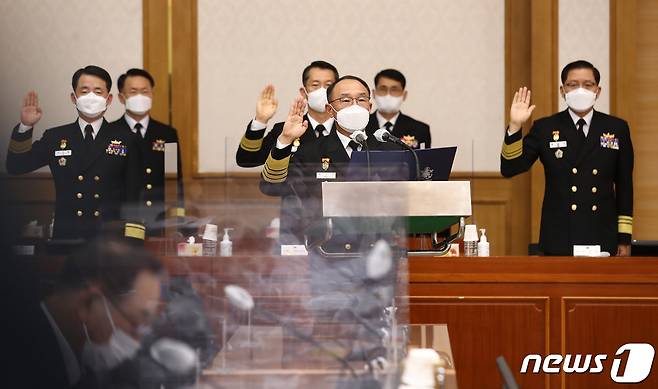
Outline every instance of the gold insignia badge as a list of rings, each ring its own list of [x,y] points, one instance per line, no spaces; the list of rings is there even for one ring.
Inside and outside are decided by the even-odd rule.
[[[66,139],[62,139],[61,141],[60,139],[60,149],[66,149],[67,145],[67,141]]]
[[[330,162],[330,158],[322,158],[321,160],[322,164],[322,168],[324,171],[328,170]]]
[[[293,143],[294,148],[295,147],[299,147],[301,143],[300,144],[300,139],[298,138],[296,138]]]
[[[552,131],[552,137],[554,141],[558,141],[560,137],[560,132],[559,130],[556,130]]]
[[[555,157],[559,159],[561,159],[563,156],[563,151],[561,149],[557,149],[555,153]]]
[[[64,165],[65,167],[67,160],[66,162],[66,158],[62,157],[58,160],[59,165],[63,167]]]

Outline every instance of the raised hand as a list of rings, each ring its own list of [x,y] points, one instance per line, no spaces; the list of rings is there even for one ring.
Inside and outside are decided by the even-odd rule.
[[[306,100],[300,96],[297,96],[293,102],[283,127],[282,133],[279,137],[280,141],[285,144],[291,144],[296,139],[303,135],[308,127],[308,121],[303,118],[306,106]]]
[[[37,92],[31,91],[24,97],[21,112],[21,123],[28,127],[32,127],[40,120],[42,115],[42,111],[39,105],[38,97]]]
[[[257,103],[255,119],[262,123],[267,124],[269,120],[273,117],[276,112],[278,106],[278,102],[275,96],[274,85],[269,84],[262,90],[259,99]]]
[[[522,127],[524,123],[528,120],[536,106],[534,105],[530,105],[531,95],[531,91],[526,87],[521,88],[515,93],[510,110],[510,114],[509,133],[512,134],[518,132]]]

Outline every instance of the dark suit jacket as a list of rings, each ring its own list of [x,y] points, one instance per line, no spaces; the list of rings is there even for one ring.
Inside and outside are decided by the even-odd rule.
[[[400,113],[391,131],[392,134],[404,141],[410,146],[417,149],[424,145],[422,148],[431,148],[431,138],[430,127],[425,123],[417,120],[400,112]],[[373,134],[380,127],[376,115],[376,111],[370,115],[370,119],[366,131],[369,136]]]
[[[123,117],[113,123],[123,132],[134,137],[139,147],[142,163],[140,170],[140,192],[139,196],[142,216],[147,223],[163,218],[165,211],[165,176],[164,143],[174,143],[178,144],[177,150],[178,154],[177,163],[177,215],[184,216],[184,187],[182,171],[181,151],[176,129],[156,120],[151,117],[144,138],[139,134],[133,134],[124,116]],[[147,232],[151,235],[156,231],[152,228],[147,228]]]
[[[347,179],[348,167],[350,159],[338,136],[335,124],[329,135],[321,138],[317,141],[303,145],[291,158],[291,146],[284,149],[273,148],[270,156],[266,162],[261,177],[260,188],[262,193],[268,195],[283,196],[296,196],[299,206],[294,209],[282,210],[282,226],[284,217],[288,217],[292,226],[291,231],[297,237],[299,242],[303,242],[303,236],[306,228],[322,218],[322,194],[321,183],[327,180],[317,178],[317,172],[336,173],[336,178],[330,181],[343,181]],[[372,137],[368,137],[368,147],[372,150],[399,150],[398,146],[378,142]],[[286,211],[295,212],[291,215],[285,215]]]
[[[508,177],[527,171],[538,158],[543,163],[546,183],[542,211],[540,239],[540,248],[545,254],[572,255],[573,244],[600,244],[602,250],[615,254],[619,243],[630,243],[632,228],[633,194],[633,149],[628,125],[624,120],[598,112],[594,112],[586,141],[579,135],[569,112],[565,111],[535,121],[527,136],[522,139],[521,131],[510,136],[506,134],[501,157],[501,173]]]
[[[13,130],[7,156],[6,165],[9,174],[25,174],[47,165],[52,173],[56,189],[54,237],[60,239],[90,238],[99,231],[101,223],[124,218],[134,220],[137,216],[132,208],[137,200],[141,181],[139,174],[141,164],[137,145],[133,136],[117,130],[114,126],[104,121],[95,139],[90,155],[85,155],[82,132],[76,119],[76,122],[46,130],[40,140],[32,142],[33,129],[21,134],[18,130],[18,124]]]
[[[251,122],[249,122],[240,144],[236,152],[236,161],[239,167],[255,167],[263,165],[267,159],[272,148],[275,147],[277,139],[283,130],[284,122],[279,122],[275,124],[270,132],[265,136],[266,129],[255,131],[250,130]],[[317,140],[309,121],[309,126],[307,130],[300,139],[300,145]],[[304,120],[308,120],[308,116],[304,115]]]

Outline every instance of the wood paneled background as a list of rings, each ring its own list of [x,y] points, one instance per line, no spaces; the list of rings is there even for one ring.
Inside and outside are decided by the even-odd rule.
[[[259,194],[257,173],[199,174],[197,167],[198,135],[196,1],[170,2],[154,0],[143,0],[144,30],[144,67],[153,73],[157,84],[153,113],[154,117],[179,128],[188,203],[193,213],[210,215],[221,225],[235,227],[242,231],[259,231],[278,213],[278,200]],[[658,235],[658,205],[654,200],[658,195],[658,177],[653,172],[656,161],[654,148],[658,141],[658,133],[655,129],[658,118],[658,4],[651,0],[610,0],[611,30],[610,36],[611,58],[611,113],[630,121],[635,150],[635,214],[634,237],[638,239],[656,239]],[[558,0],[505,0],[505,109],[506,115],[514,92],[520,86],[527,85],[532,89],[534,103],[538,106],[533,118],[552,114],[557,108],[558,79],[557,58]],[[492,255],[519,255],[527,253],[528,243],[538,241],[541,205],[544,187],[543,169],[538,162],[529,173],[508,180],[491,173],[453,173],[452,179],[471,180],[474,216],[470,220],[486,229],[490,239]],[[47,226],[52,211],[53,187],[48,174],[34,174],[21,177],[9,178],[13,204],[25,210],[23,222],[34,218]]]

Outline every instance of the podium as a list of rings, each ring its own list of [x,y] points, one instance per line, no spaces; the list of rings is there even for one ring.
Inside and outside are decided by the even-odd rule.
[[[324,232],[319,239],[307,239],[307,249],[317,248],[323,255],[330,257],[341,257],[341,253],[325,251],[322,245],[332,238],[335,223],[348,223],[354,225],[353,230],[361,230],[365,232],[390,232],[384,229],[399,225],[401,219],[407,234],[430,233],[433,237],[433,250],[421,251],[409,251],[408,255],[414,256],[423,255],[444,255],[449,249],[450,243],[463,236],[465,218],[472,215],[470,185],[469,181],[381,181],[377,182],[322,182]],[[459,225],[457,233],[440,242],[437,233],[453,225]]]

